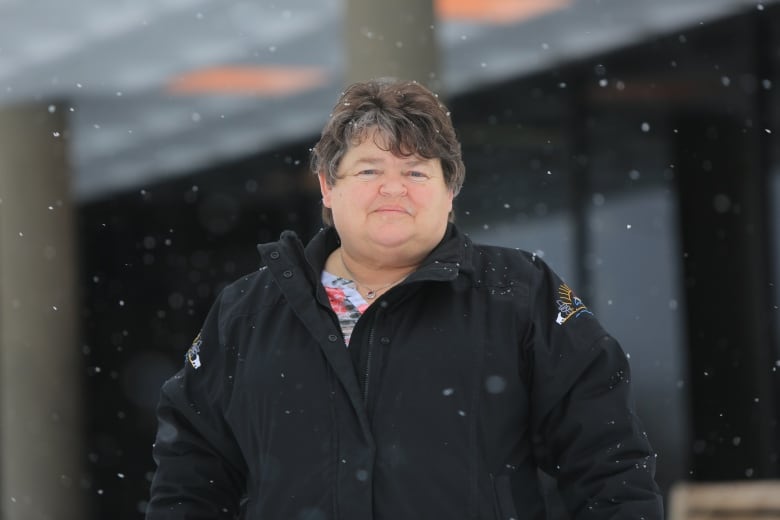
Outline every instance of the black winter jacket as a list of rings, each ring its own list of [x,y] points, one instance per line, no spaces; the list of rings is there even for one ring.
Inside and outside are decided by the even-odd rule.
[[[538,467],[556,478],[570,516],[579,519],[663,519],[661,500],[654,478],[655,457],[633,410],[626,355],[576,296],[539,258],[523,251],[474,244],[451,224],[444,239],[415,273],[376,300],[357,323],[348,349],[319,279],[326,257],[339,243],[334,229],[323,229],[305,249],[294,234],[286,231],[278,242],[258,246],[264,266],[223,290],[186,357],[184,368],[164,384],[158,409],[159,428],[153,452],[157,464],[146,520],[241,518],[260,520],[540,519],[546,517],[537,475]]]

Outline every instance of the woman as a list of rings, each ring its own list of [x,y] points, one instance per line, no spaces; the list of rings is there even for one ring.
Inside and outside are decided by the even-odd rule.
[[[452,203],[462,184],[465,170],[448,113],[432,93],[417,83],[387,80],[354,84],[343,93],[312,154],[312,165],[322,188],[324,229],[305,247],[288,231],[277,242],[258,246],[265,266],[224,290],[188,354],[184,369],[164,385],[158,411],[159,429],[153,453],[158,464],[146,518],[401,519],[545,519],[545,506],[537,477],[539,468],[556,477],[566,506],[574,518],[663,518],[661,500],[654,478],[655,457],[633,412],[626,356],[573,291],[538,258],[522,251],[474,244],[451,223]]]

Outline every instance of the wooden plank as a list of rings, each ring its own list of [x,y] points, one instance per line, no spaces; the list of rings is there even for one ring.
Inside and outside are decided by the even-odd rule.
[[[671,490],[669,502],[669,520],[765,520],[780,519],[780,481],[770,481],[701,483],[679,483]]]

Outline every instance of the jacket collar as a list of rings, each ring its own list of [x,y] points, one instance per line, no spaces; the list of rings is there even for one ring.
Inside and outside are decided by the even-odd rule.
[[[449,222],[444,236],[440,242],[424,260],[418,270],[408,279],[415,281],[428,279],[445,281],[455,279],[459,273],[469,274],[473,273],[473,263],[472,259],[473,245],[470,239],[465,235],[453,224]]]
[[[320,230],[304,248],[296,233],[292,231],[283,231],[278,242],[257,245],[264,265],[269,266],[275,263],[271,260],[285,259],[284,265],[290,263],[304,269],[304,273],[311,284],[316,288],[319,284],[321,272],[330,253],[340,245],[340,239],[334,227],[325,227]],[[473,242],[450,222],[441,241],[423,261],[419,268],[407,278],[408,282],[429,280],[434,281],[454,280],[460,272],[467,274],[473,273]]]

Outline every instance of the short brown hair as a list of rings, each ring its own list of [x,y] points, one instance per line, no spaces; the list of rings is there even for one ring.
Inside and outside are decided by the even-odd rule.
[[[316,174],[323,173],[329,186],[336,183],[339,163],[349,147],[358,143],[367,136],[370,130],[377,129],[391,152],[398,156],[417,155],[425,159],[440,158],[446,186],[457,196],[465,177],[465,168],[461,155],[461,147],[450,118],[450,113],[433,92],[416,82],[393,79],[377,79],[351,84],[340,96],[318,142],[311,151],[311,169]],[[323,220],[326,225],[333,226],[331,209],[323,207]]]

